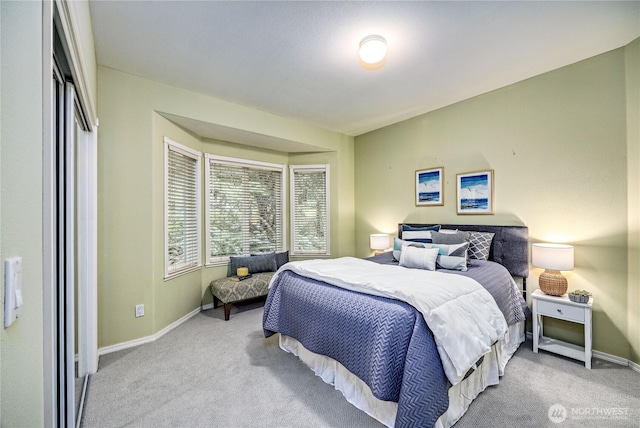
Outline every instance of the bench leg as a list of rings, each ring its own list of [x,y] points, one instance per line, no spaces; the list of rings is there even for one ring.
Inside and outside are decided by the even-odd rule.
[[[232,305],[228,303],[224,303],[224,309],[225,321],[228,321],[230,316],[231,306]]]
[[[220,301],[214,294],[213,297],[213,309],[218,308]]]

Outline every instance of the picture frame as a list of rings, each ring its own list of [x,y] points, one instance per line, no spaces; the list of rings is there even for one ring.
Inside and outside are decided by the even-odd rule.
[[[484,170],[473,172],[461,173],[457,174],[456,184],[457,214],[494,214],[494,170]]]
[[[415,206],[440,206],[444,205],[444,167],[437,167],[433,168],[416,170],[415,175]]]

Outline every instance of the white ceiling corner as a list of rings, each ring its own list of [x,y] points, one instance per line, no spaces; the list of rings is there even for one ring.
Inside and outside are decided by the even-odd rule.
[[[419,2],[215,1],[89,1],[98,64],[138,76],[197,92],[269,113],[314,124],[327,129],[354,136],[470,98],[623,46],[640,36],[640,1],[501,1],[491,2],[423,1]],[[198,134],[224,135],[266,147],[275,145],[283,150],[305,150],[304,145],[203,123],[175,116],[171,120]],[[389,51],[385,66],[375,71],[364,70],[359,64],[357,53],[360,38],[372,33],[381,34],[388,42]]]

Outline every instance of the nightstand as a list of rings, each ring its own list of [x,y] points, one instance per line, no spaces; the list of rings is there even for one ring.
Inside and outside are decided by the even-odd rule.
[[[541,349],[585,362],[585,367],[591,370],[592,346],[592,311],[593,297],[588,302],[583,304],[570,301],[567,295],[559,296],[550,296],[536,289],[532,294],[533,308],[533,350],[535,354]],[[543,317],[551,317],[584,325],[584,347],[579,346],[543,336]]]

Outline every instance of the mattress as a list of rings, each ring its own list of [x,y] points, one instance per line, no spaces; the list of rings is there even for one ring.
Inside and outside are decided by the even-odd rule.
[[[327,382],[332,384],[345,395],[348,401],[388,426],[449,426],[459,419],[475,396],[489,385],[496,384],[507,362],[523,339],[523,321],[527,310],[508,271],[507,292],[498,287],[496,297],[504,317],[510,320],[507,334],[490,348],[469,371],[465,379],[453,387],[443,374],[444,370],[432,335],[420,313],[410,305],[387,297],[373,296],[339,288],[316,279],[308,279],[289,270],[276,275],[266,303],[263,324],[266,336],[280,332],[282,348],[297,355]],[[487,266],[491,269],[495,263],[484,262],[469,269],[470,274],[489,282],[488,289],[497,282],[494,274],[486,275]]]

